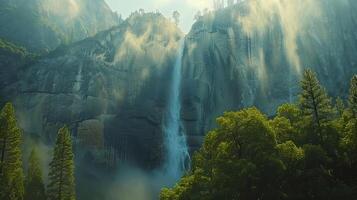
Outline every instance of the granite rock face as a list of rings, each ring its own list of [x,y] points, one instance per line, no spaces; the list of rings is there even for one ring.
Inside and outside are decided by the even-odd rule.
[[[108,29],[119,24],[121,20],[116,13],[112,12],[104,0],[18,0],[0,0],[0,37],[10,41],[18,45],[26,47],[30,51],[38,53],[45,53],[50,51],[62,44],[66,44],[84,39],[90,36],[94,36],[98,32]]]
[[[202,135],[215,126],[215,118],[228,110],[236,110],[243,107],[256,106],[270,115],[274,115],[274,110],[282,103],[294,101],[299,90],[299,78],[303,69],[309,67],[316,71],[321,82],[327,89],[330,95],[347,97],[348,85],[352,74],[357,73],[357,16],[355,10],[357,6],[357,2],[352,0],[336,1],[332,0],[306,1],[267,1],[245,1],[231,7],[226,8],[201,16],[193,26],[191,31],[186,37],[186,45],[183,59],[184,77],[182,88],[182,99],[183,105],[182,116],[187,131],[189,143],[192,148],[197,148],[202,141]]]
[[[69,125],[76,139],[77,155],[87,161],[105,166],[112,166],[121,161],[129,161],[150,169],[160,166],[163,156],[162,118],[166,108],[172,71],[177,54],[179,42],[184,36],[175,25],[160,14],[154,13],[146,14],[137,12],[119,25],[68,46],[62,46],[37,61],[17,68],[10,78],[2,71],[1,76],[7,77],[1,89],[2,96],[14,101],[21,126],[28,134],[39,136],[48,143],[53,143],[58,128],[65,124]],[[354,11],[357,7],[356,0],[324,0],[278,1],[268,0],[266,1],[243,1],[233,6],[208,13],[198,18],[192,29],[185,39],[181,92],[182,111],[181,116],[191,150],[198,149],[205,133],[216,125],[215,118],[228,110],[235,110],[250,106],[257,106],[269,115],[274,115],[274,110],[282,103],[294,101],[299,91],[299,80],[302,70],[307,67],[313,68],[331,96],[347,96],[349,78],[357,71],[357,15]],[[93,33],[110,25],[111,13],[107,24],[93,29]],[[60,27],[67,27],[54,18],[48,17]],[[92,4],[105,9],[99,0]],[[90,23],[91,18],[84,17],[83,22]],[[86,36],[80,34],[74,38],[79,39]],[[77,29],[74,33],[82,32]]]
[[[48,143],[54,142],[58,128],[66,124],[70,127],[75,137],[80,154],[100,161],[104,165],[115,165],[119,160],[133,162],[148,168],[154,168],[160,164],[162,156],[160,156],[162,143],[161,123],[162,114],[165,110],[172,66],[174,65],[179,42],[183,35],[176,25],[165,18],[160,14],[143,14],[135,13],[119,26],[100,33],[95,36],[65,47],[58,48],[47,56],[40,59],[34,64],[24,67],[18,74],[18,81],[6,87],[6,91],[12,90],[16,91],[9,99],[14,101],[21,126],[27,133],[40,136]]]
[[[46,19],[46,23],[33,23],[37,26],[21,27],[26,21],[18,21],[0,27],[0,36],[24,45],[34,51],[55,50],[40,58],[30,57],[0,49],[0,88],[1,102],[14,101],[20,125],[26,134],[41,138],[47,144],[53,144],[58,129],[65,124],[69,126],[74,136],[78,172],[77,177],[82,184],[78,194],[85,199],[102,199],[101,194],[88,196],[86,188],[95,188],[105,175],[111,176],[117,172],[109,171],[121,162],[130,162],[147,169],[153,169],[162,166],[164,150],[162,127],[163,116],[167,108],[172,72],[183,34],[176,25],[157,13],[133,13],[128,19],[113,27],[117,22],[117,18],[102,0],[67,0],[59,6],[52,0],[0,0],[5,7],[0,7],[0,25],[12,19],[10,14],[25,10],[29,6]],[[353,0],[302,0],[298,1],[282,0],[251,1],[245,0],[233,6],[208,13],[198,18],[191,31],[186,36],[182,61],[181,116],[191,151],[197,150],[202,142],[205,133],[216,126],[215,119],[227,110],[234,110],[255,105],[269,115],[274,115],[274,111],[280,104],[296,100],[301,72],[308,67],[316,71],[321,82],[327,89],[330,95],[346,97],[350,78],[357,72],[357,2]],[[78,42],[58,47],[64,38]],[[81,12],[75,4],[91,6]],[[72,9],[50,11],[58,6]],[[31,33],[31,40],[27,39],[26,33]],[[91,16],[98,7],[98,15]],[[22,15],[19,19],[33,19]],[[96,33],[93,37],[81,40]],[[60,17],[69,15],[69,19]]]

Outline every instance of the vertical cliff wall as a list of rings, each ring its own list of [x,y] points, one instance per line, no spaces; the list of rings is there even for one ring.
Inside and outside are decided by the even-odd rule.
[[[112,177],[119,163],[133,163],[145,169],[154,169],[162,166],[166,151],[164,144],[163,130],[165,113],[170,106],[174,108],[176,119],[175,129],[184,129],[191,152],[199,147],[205,133],[216,125],[215,118],[228,110],[234,110],[255,105],[271,116],[280,104],[294,101],[299,90],[298,80],[303,69],[309,67],[316,71],[321,81],[327,88],[330,95],[346,96],[350,77],[357,72],[357,16],[355,12],[357,5],[354,0],[306,0],[294,1],[288,0],[242,1],[235,5],[209,13],[199,18],[185,38],[181,63],[180,80],[176,80],[177,86],[172,90],[173,72],[180,41],[184,36],[177,26],[157,13],[135,13],[119,25],[102,32],[97,32],[112,25],[112,13],[101,0],[96,1],[84,13],[78,14],[74,1],[83,4],[88,1],[70,0],[60,5],[51,0],[42,0],[41,14],[52,23],[44,29],[35,29],[47,33],[38,35],[31,41],[20,30],[15,35],[19,42],[29,42],[36,47],[52,49],[58,46],[60,38],[46,31],[48,27],[53,31],[53,24],[64,34],[75,41],[92,34],[97,33],[95,36],[61,47],[34,61],[32,55],[22,57],[16,53],[1,50],[0,88],[2,100],[15,102],[19,122],[26,135],[36,137],[50,145],[54,142],[58,128],[68,124],[74,136],[79,182],[88,183],[79,189],[80,195],[90,198],[96,198],[95,194],[91,197],[85,196],[88,185],[95,188],[97,182],[107,175]],[[0,0],[10,6],[0,8],[0,20],[10,19],[8,13],[21,8],[10,4],[21,0]],[[92,18],[92,11],[97,7],[108,13]],[[10,30],[12,26],[31,31],[33,27],[20,27],[25,21],[3,29]],[[174,105],[170,105],[169,95],[175,93]],[[50,10],[65,5],[69,10]],[[11,34],[0,29],[0,34]],[[183,123],[183,127],[178,127],[179,120]],[[32,62],[26,62],[28,56]],[[59,16],[66,16],[62,21]]]
[[[357,17],[354,10],[357,6],[357,2],[348,0],[338,1],[328,0],[278,1],[268,0],[266,1],[245,1],[233,6],[210,13],[199,18],[186,38],[186,44],[183,62],[184,69],[183,92],[183,116],[188,132],[190,145],[194,148],[198,147],[201,141],[201,136],[215,126],[215,118],[227,110],[234,110],[253,105],[272,115],[277,106],[283,103],[295,100],[299,89],[298,81],[302,70],[307,67],[315,70],[322,83],[327,87],[329,94],[346,96],[349,80],[353,73],[357,73],[357,31],[356,27]]]
[[[171,77],[171,71],[175,61],[179,42],[183,36],[180,30],[172,23],[159,14],[137,14],[133,15],[119,26],[82,41],[60,48],[33,64],[27,65],[17,71],[16,81],[7,85],[2,91],[7,100],[14,100],[18,113],[21,126],[27,134],[39,135],[48,143],[54,142],[57,129],[64,124],[68,124],[78,139],[78,149],[84,149],[81,153],[86,157],[86,149],[90,150],[90,155],[99,162],[112,162],[105,164],[114,165],[119,160],[137,162],[142,166],[151,167],[158,166],[161,161],[162,135],[161,126],[162,114],[166,108],[168,89]]]

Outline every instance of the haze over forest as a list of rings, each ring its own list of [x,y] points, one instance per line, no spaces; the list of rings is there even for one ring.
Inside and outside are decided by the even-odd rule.
[[[357,12],[357,0],[149,0],[145,1],[101,0],[0,0],[0,200],[228,200],[326,200],[357,199]]]

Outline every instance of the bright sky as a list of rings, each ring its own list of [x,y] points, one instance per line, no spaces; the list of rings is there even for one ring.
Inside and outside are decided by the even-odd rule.
[[[194,21],[194,15],[198,12],[196,11],[202,10],[206,8],[212,8],[212,0],[106,0],[111,9],[118,12],[118,14],[121,14],[124,19],[130,15],[133,12],[142,8],[146,11],[154,11],[158,10],[162,13],[167,17],[171,17],[174,10],[178,10],[181,15],[180,20],[180,27],[186,34],[190,29]]]

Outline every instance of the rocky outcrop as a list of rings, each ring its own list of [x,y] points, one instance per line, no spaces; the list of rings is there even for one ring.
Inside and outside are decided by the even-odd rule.
[[[162,127],[163,116],[167,105],[167,97],[174,65],[179,44],[184,35],[175,24],[157,13],[134,13],[120,25],[99,33],[93,37],[65,46],[61,46],[47,55],[31,59],[27,55],[23,56],[25,49],[20,48],[14,53],[10,51],[14,45],[8,47],[3,51],[0,47],[0,90],[1,102],[12,101],[15,105],[19,123],[27,137],[31,136],[42,141],[50,146],[54,143],[59,128],[64,125],[69,126],[73,135],[76,158],[76,177],[78,185],[78,196],[87,199],[104,199],[105,188],[98,190],[98,183],[108,184],[122,163],[132,163],[145,169],[153,169],[162,165],[164,151]],[[88,188],[99,191],[88,196]]]
[[[202,135],[215,126],[215,118],[228,110],[234,110],[249,106],[256,106],[271,115],[280,104],[295,100],[299,89],[298,81],[302,70],[307,67],[312,68],[316,71],[323,85],[327,87],[329,94],[333,96],[339,95],[346,96],[348,88],[348,84],[352,74],[357,73],[357,16],[353,10],[357,7],[357,3],[351,0],[341,1],[327,0],[314,1],[305,0],[301,1],[244,1],[234,6],[219,10],[200,17],[193,26],[191,31],[186,37],[186,43],[183,61],[184,73],[182,83],[182,98],[183,106],[182,115],[191,147],[197,148],[202,140]]]
[[[51,143],[55,140],[57,129],[64,124],[69,125],[77,140],[78,145],[82,147],[77,150],[88,149],[93,155],[99,152],[103,154],[110,154],[105,162],[113,164],[119,160],[139,163],[140,166],[152,168],[160,164],[162,156],[160,156],[162,143],[161,122],[165,108],[172,67],[175,61],[179,42],[183,35],[176,25],[167,20],[160,14],[133,14],[133,15],[119,26],[100,33],[95,36],[59,49],[38,60],[35,64],[23,68],[17,73],[18,81],[6,87],[6,91],[15,91],[12,96],[6,98],[14,101],[19,119],[19,123],[26,133],[41,136],[46,142]]]
[[[12,84],[18,80],[18,71],[20,71],[22,67],[32,63],[36,60],[36,56],[30,53],[24,48],[16,45],[6,40],[0,39],[0,90],[3,95],[0,100],[0,104],[3,105],[8,97],[13,95],[15,91],[11,87]]]
[[[108,29],[119,24],[120,20],[117,14],[112,12],[104,0],[63,0],[59,1],[55,0],[0,0],[0,37],[27,48],[30,51],[38,53],[45,53],[54,49],[62,44],[66,44],[84,39],[90,36],[94,36],[98,32]]]

